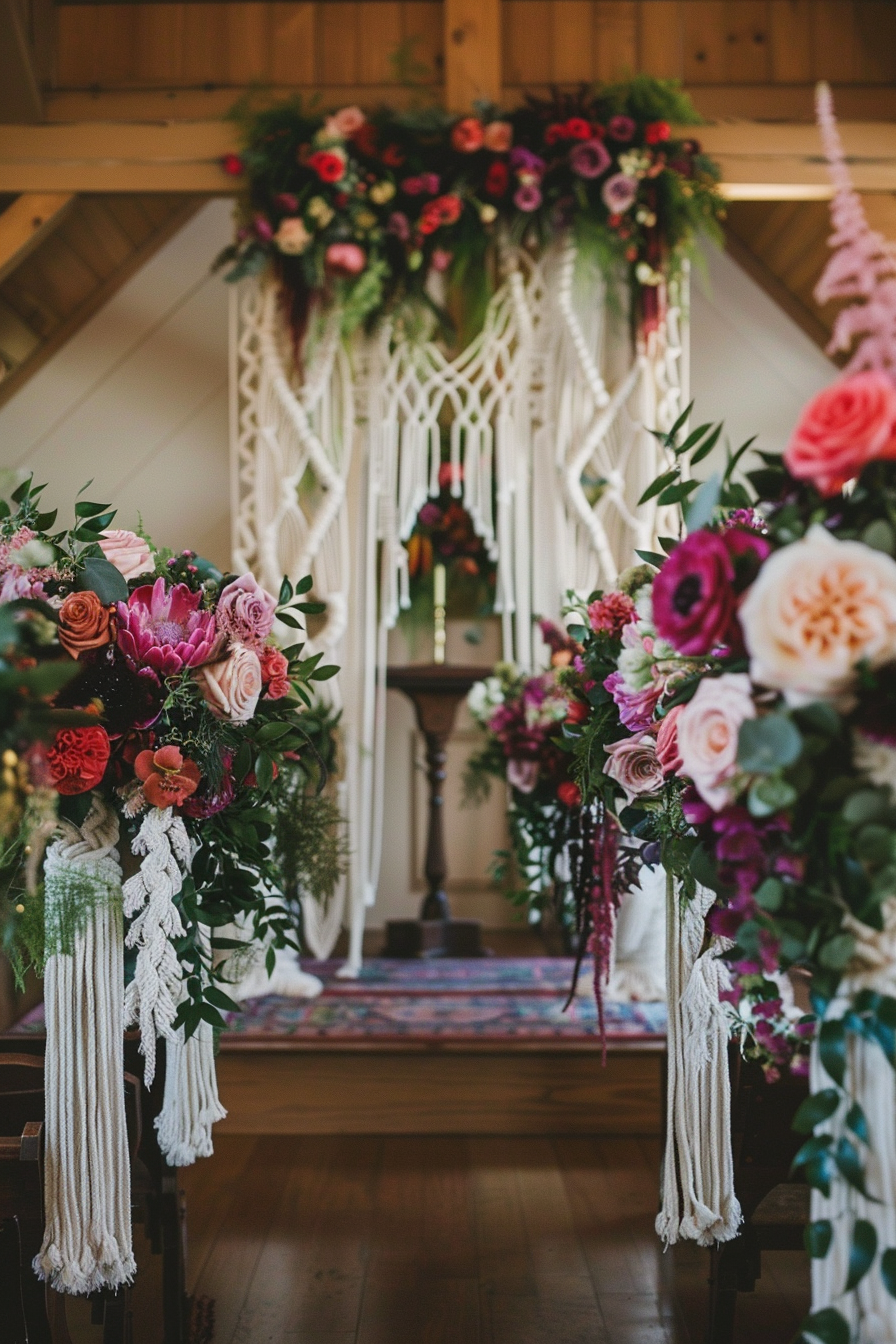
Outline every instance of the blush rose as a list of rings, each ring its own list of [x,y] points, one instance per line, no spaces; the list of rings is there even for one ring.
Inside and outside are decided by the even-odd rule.
[[[606,748],[607,758],[603,771],[618,783],[625,793],[626,801],[630,804],[638,797],[655,793],[661,788],[664,780],[663,772],[656,750],[656,743],[652,735],[645,734],[613,743]]]
[[[277,604],[276,599],[259,584],[252,574],[245,574],[230,584],[223,590],[215,614],[217,631],[231,636],[234,640],[260,651],[273,627]]]
[[[739,732],[742,722],[756,717],[756,709],[752,698],[750,677],[744,673],[727,673],[715,678],[706,678],[701,681],[692,700],[683,707],[676,723],[677,747],[681,762],[679,773],[690,779],[703,800],[715,811],[719,811],[731,801],[731,782],[737,771],[737,756]]]
[[[193,675],[210,711],[215,717],[241,723],[249,721],[254,715],[263,687],[261,665],[258,655],[254,650],[244,645],[236,644],[227,658],[200,666],[194,670]]]
[[[99,544],[104,556],[128,581],[152,573],[154,567],[152,553],[147,542],[132,531],[124,529],[111,529],[104,532],[99,540]]]

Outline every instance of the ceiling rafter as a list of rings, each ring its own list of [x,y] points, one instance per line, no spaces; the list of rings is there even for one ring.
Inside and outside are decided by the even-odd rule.
[[[60,224],[74,202],[75,196],[71,192],[23,193],[0,214],[0,283]]]

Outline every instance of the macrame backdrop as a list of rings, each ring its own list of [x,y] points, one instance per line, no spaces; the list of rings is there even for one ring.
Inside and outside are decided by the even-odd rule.
[[[339,312],[332,312],[308,339],[303,377],[297,377],[272,282],[245,280],[234,291],[231,313],[231,422],[234,565],[250,569],[275,593],[282,578],[314,574],[316,596],[328,604],[324,626],[310,631],[310,642],[343,668],[324,688],[343,713],[347,761],[342,800],[349,823],[352,863],[348,884],[323,912],[314,902],[305,903],[305,939],[317,957],[328,955],[338,935],[349,896],[350,953],[344,973],[358,973],[366,907],[375,901],[381,854],[385,756],[385,676],[388,633],[410,601],[406,546],[420,506],[438,490],[442,427],[448,424],[453,493],[464,502],[497,567],[496,608],[502,621],[503,656],[529,669],[541,653],[533,644],[533,616],[558,617],[565,593],[610,584],[663,527],[655,506],[636,507],[639,496],[661,467],[661,451],[650,430],[671,428],[687,396],[687,338],[679,294],[673,295],[663,322],[633,344],[626,284],[612,285],[566,241],[535,260],[525,251],[507,248],[500,258],[502,278],[477,338],[453,359],[426,336],[411,339],[396,325],[383,323],[373,338],[355,337],[349,351],[339,337]]]

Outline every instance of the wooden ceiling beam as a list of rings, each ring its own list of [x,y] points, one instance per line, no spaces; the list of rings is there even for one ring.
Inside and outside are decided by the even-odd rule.
[[[75,199],[74,193],[26,193],[18,197],[0,216],[0,283],[25,259],[31,251],[61,223]]]
[[[22,8],[13,0],[0,0],[0,119],[7,121],[36,122],[43,116],[43,102],[39,80],[32,61],[32,52],[22,20]]]
[[[213,194],[231,194],[237,185],[220,167],[221,156],[237,147],[237,132],[231,124],[219,120],[198,122],[45,124],[40,126],[0,125],[0,192],[187,192]],[[823,199],[831,193],[818,131],[813,125],[746,122],[722,122],[703,126],[696,131],[706,151],[721,164],[723,192],[732,200]],[[896,122],[843,122],[840,129],[857,189],[864,192],[896,192]],[[694,134],[694,128],[680,128],[681,134]]]

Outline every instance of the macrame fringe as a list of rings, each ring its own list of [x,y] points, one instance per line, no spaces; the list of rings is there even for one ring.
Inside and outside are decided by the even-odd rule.
[[[171,1167],[191,1166],[199,1158],[213,1155],[212,1126],[228,1114],[218,1098],[213,1028],[207,1022],[201,1022],[196,1032],[185,1041],[182,1027],[166,1043],[165,1064],[165,1085],[163,1107],[155,1122],[161,1150]]]
[[[57,1291],[75,1294],[118,1288],[132,1279],[136,1269],[131,1240],[130,1171],[124,1103],[123,1018],[123,944],[117,820],[96,796],[81,831],[64,822],[63,836],[46,851],[45,896],[50,925],[60,929],[70,925],[66,902],[73,889],[83,895],[86,881],[92,882],[94,898],[71,931],[70,953],[55,951],[48,957],[45,974],[46,1057],[45,1235],[33,1269]]]
[[[150,1088],[155,1075],[157,1035],[172,1040],[181,982],[181,968],[172,940],[183,936],[185,931],[173,898],[182,888],[182,874],[192,861],[190,842],[182,819],[170,809],[152,809],[146,814],[132,846],[133,852],[144,856],[139,871],[124,883],[124,913],[133,920],[127,935],[127,946],[137,948],[135,974],[125,993],[125,1017],[128,1024],[138,1022],[141,1033],[140,1049],[145,1058],[144,1082]]]
[[[667,965],[668,1025],[667,1134],[663,1170],[661,1210],[656,1220],[656,1231],[667,1247],[681,1240],[693,1240],[704,1246],[736,1237],[742,1214],[735,1192],[730,1123],[730,1082],[727,1053],[728,1033],[726,1014],[718,999],[722,970],[716,945],[700,955],[705,915],[715,896],[701,887],[686,906],[671,875],[667,875]]]

